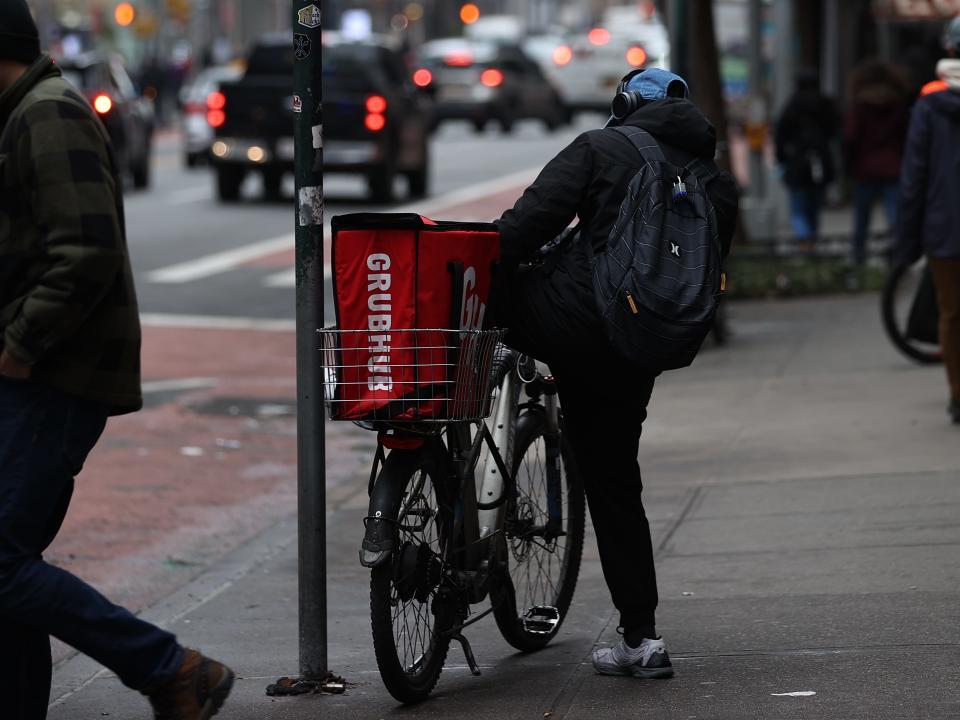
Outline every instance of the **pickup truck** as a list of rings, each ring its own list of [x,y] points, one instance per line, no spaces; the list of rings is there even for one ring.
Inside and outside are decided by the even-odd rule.
[[[373,42],[348,42],[324,32],[322,45],[322,96],[324,107],[323,172],[355,173],[365,176],[373,201],[386,203],[394,199],[395,177],[405,175],[411,196],[418,197],[427,194],[429,171],[429,100],[416,88],[401,57],[386,47]],[[300,110],[291,90],[295,55],[289,35],[264,37],[251,50],[245,74],[238,80],[221,84],[219,97],[213,93],[207,118],[216,131],[210,154],[221,201],[237,201],[246,173],[261,172],[266,196],[278,197],[284,174],[294,169],[293,113]],[[300,52],[320,52],[321,48],[300,47]]]

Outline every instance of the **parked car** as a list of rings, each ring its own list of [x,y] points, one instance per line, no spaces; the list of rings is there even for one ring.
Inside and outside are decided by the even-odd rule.
[[[366,176],[373,200],[384,203],[392,199],[395,176],[406,175],[411,193],[416,196],[427,193],[429,161],[429,101],[414,86],[401,56],[374,39],[362,42],[349,42],[334,34],[322,34],[322,94],[324,106],[323,173],[356,173]],[[292,134],[293,112],[307,111],[289,91],[295,56],[288,35],[266,37],[253,47],[244,76],[233,82],[223,82],[207,117],[216,130],[210,158],[216,173],[219,198],[226,201],[237,200],[244,176],[251,171],[262,172],[267,195],[278,195],[283,174],[293,170],[294,144]]]
[[[458,118],[470,121],[478,131],[483,131],[489,121],[497,121],[504,132],[510,132],[518,120],[532,118],[542,120],[552,131],[569,121],[569,114],[557,90],[544,74],[540,66],[516,45],[451,38],[431,41],[422,46],[417,58],[414,80],[419,86],[428,89],[435,101],[435,123]]]
[[[429,191],[429,139],[433,106],[427,95],[416,87],[411,78],[410,69],[399,54],[388,47],[385,41],[350,42],[333,33],[324,33],[323,38],[322,90],[324,101],[324,134],[323,165],[324,173],[357,173],[366,177],[371,196],[377,203],[392,200],[395,175],[405,175],[410,197],[423,197]]]
[[[595,27],[586,32],[531,36],[522,41],[524,49],[539,62],[545,73],[557,87],[563,101],[572,112],[589,111],[608,113],[617,84],[630,69],[644,67],[669,67],[669,42],[666,30],[656,17],[644,21],[608,11],[607,18],[610,22],[605,26]],[[629,12],[637,12],[630,7]]]
[[[57,60],[65,78],[88,98],[111,138],[121,171],[131,175],[134,188],[146,188],[150,181],[152,142],[154,127],[154,110],[152,101],[139,94],[124,67],[122,59],[118,56],[95,53],[86,53]]]
[[[180,96],[181,110],[181,129],[183,141],[184,162],[189,167],[196,167],[199,163],[208,161],[215,132],[208,121],[209,103],[217,101],[213,94],[219,92],[221,83],[236,80],[242,75],[243,69],[235,64],[209,68],[199,73],[189,85],[184,87]]]

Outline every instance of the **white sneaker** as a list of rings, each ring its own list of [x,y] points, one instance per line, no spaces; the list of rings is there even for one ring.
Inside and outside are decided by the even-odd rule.
[[[674,673],[663,639],[644,639],[638,648],[630,648],[623,639],[613,647],[595,649],[592,656],[592,664],[597,673],[604,675],[617,675],[651,679],[660,679],[672,677]]]

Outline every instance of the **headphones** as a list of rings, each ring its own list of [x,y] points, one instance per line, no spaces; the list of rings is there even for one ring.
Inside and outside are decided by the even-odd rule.
[[[627,92],[626,89],[632,79],[645,71],[644,67],[633,70],[623,77],[616,88],[616,93],[611,103],[611,116],[617,121],[622,121],[640,107],[644,100],[640,93],[636,91]]]
[[[617,87],[616,94],[611,103],[611,111],[612,119],[621,122],[648,101],[637,91],[626,91],[633,78],[645,72],[646,68],[639,68],[633,70],[623,77]],[[686,98],[687,94],[686,88],[679,82],[675,80],[667,88],[667,97]]]

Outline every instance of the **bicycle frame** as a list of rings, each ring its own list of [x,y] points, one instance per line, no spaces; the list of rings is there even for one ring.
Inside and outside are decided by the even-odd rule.
[[[546,473],[548,520],[538,531],[547,540],[562,533],[563,518],[559,456],[559,408],[555,381],[535,371],[529,382],[520,375],[521,362],[503,376],[490,418],[482,421],[449,422],[444,425],[446,443],[442,451],[448,462],[434,482],[446,475],[452,491],[445,501],[452,502],[452,521],[442,553],[443,572],[433,610],[438,617],[444,617],[445,635],[461,644],[473,675],[481,674],[462,630],[494,611],[509,594],[501,596],[484,611],[469,617],[468,607],[488,598],[497,572],[508,572],[505,521],[510,504],[518,499],[512,470],[517,429],[521,410],[544,412],[547,449]],[[408,514],[401,505],[405,483],[376,483],[376,475],[385,445],[398,450],[413,450],[428,442],[441,443],[439,430],[425,438],[422,428],[398,426],[394,435],[381,435],[370,484],[370,507],[360,562],[372,568],[390,560],[395,548],[399,506],[401,526]],[[531,632],[549,634],[561,619],[556,608],[535,605],[523,617],[524,626]],[[531,400],[522,404],[519,399],[524,385]],[[536,528],[523,528],[527,534]]]
[[[503,535],[504,513],[513,483],[511,471],[517,422],[521,408],[520,395],[523,386],[533,387],[538,398],[543,394],[548,430],[552,435],[559,431],[559,413],[555,385],[537,372],[529,383],[522,381],[515,369],[505,373],[489,419],[477,422],[453,422],[445,424],[447,456],[453,461],[456,481],[454,538],[459,538],[448,561],[460,571],[471,573],[488,569],[492,538]],[[414,431],[404,432],[402,425],[397,436],[381,436],[370,479],[370,503],[361,558],[363,566],[373,567],[385,561],[393,548],[393,529],[389,515],[398,505],[402,488],[387,487],[375,481],[379,466],[384,457],[383,446],[401,449],[419,446],[425,440]]]

